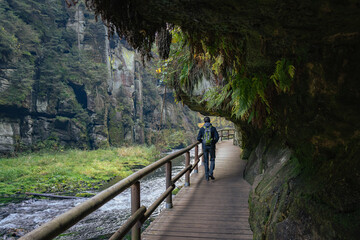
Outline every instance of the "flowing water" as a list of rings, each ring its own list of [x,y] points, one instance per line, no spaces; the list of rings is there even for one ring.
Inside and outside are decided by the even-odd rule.
[[[72,199],[60,200],[38,199],[32,199],[17,203],[12,203],[0,208],[0,239],[17,239],[16,235],[22,235],[23,233],[36,228],[44,223],[65,212],[71,208],[88,199]],[[126,220],[130,215],[130,208],[131,204],[130,189],[128,189],[82,220],[56,239],[67,240],[74,239],[78,240],[85,239],[101,239],[101,236],[106,236],[116,231]],[[165,191],[165,168],[163,166],[147,176],[140,181],[141,191],[141,205],[148,207]],[[183,155],[171,161],[173,166],[172,175],[174,176],[183,169],[185,161]],[[164,203],[162,203],[153,214],[152,218],[158,215],[164,207]],[[184,177],[177,182],[177,186],[183,185]],[[193,160],[194,152],[191,152],[191,163]],[[16,237],[9,237],[11,235]]]

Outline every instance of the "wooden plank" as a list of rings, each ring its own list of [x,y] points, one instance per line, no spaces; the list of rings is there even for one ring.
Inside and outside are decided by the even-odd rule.
[[[181,236],[163,235],[144,235],[147,237],[142,239],[151,240],[200,240],[209,239],[208,237],[201,237],[203,236],[193,237],[189,238],[188,236]],[[231,239],[238,240],[253,240],[252,235],[244,235],[240,237],[242,238],[223,238],[223,236],[219,238],[212,238],[210,239],[216,240],[225,240],[223,239],[229,240],[233,240]]]
[[[194,219],[194,215],[196,215],[196,220],[200,220],[204,219],[208,220],[209,218],[209,214],[200,212],[192,212],[192,214],[191,215],[184,213],[175,213],[164,215],[163,219],[164,218],[167,218],[168,220],[187,219]],[[232,221],[239,220],[243,220],[243,219],[247,220],[248,218],[249,213],[245,213],[240,215],[228,214],[224,215],[223,213],[222,215],[220,211],[218,212],[213,215],[217,215],[216,221],[217,220],[223,221],[227,220]]]
[[[220,239],[224,240],[235,239],[252,239],[252,233],[248,221],[249,214],[248,205],[248,195],[251,187],[242,177],[246,162],[240,159],[240,149],[232,144],[232,141],[225,141],[218,144],[215,170],[214,172],[215,180],[207,182],[204,178],[203,166],[199,167],[199,173],[191,175],[191,187],[184,187],[176,196],[173,202],[173,208],[164,210],[150,225],[142,234],[142,239],[147,240],[173,239],[178,240],[184,239],[189,240]]]
[[[246,225],[248,221],[249,220],[245,218],[241,220],[232,220],[232,222],[228,220],[221,220],[205,219],[198,220],[197,217],[195,222],[193,219],[186,219],[180,218],[174,219],[162,218],[164,219],[158,221],[158,223],[162,223],[162,225],[166,225],[170,222],[175,222],[176,220],[177,225],[186,225],[186,224],[190,225],[194,224],[193,225],[199,224],[200,225],[204,223],[211,225],[223,227],[232,226],[239,226],[239,228],[242,224]]]
[[[200,237],[208,239],[243,239],[244,236],[252,236],[252,233],[241,233],[237,234],[231,233],[223,233],[205,232],[201,232],[193,231],[195,232],[186,231],[188,232],[174,231],[157,231],[153,233],[152,234],[152,235],[165,236],[170,236],[187,237],[191,239],[195,237]],[[144,236],[143,239],[145,239]]]
[[[208,228],[223,229],[236,229],[243,230],[250,229],[248,225],[246,220],[242,221],[236,221],[232,222],[228,221],[210,221],[202,220],[204,221],[188,222],[180,221],[176,221],[176,225],[175,227],[171,224],[175,222],[175,221],[170,222],[168,221],[161,221],[157,222],[162,224],[151,226],[148,230],[161,229],[166,226],[175,228],[180,227],[185,227],[196,228],[198,227],[203,228],[210,227]]]
[[[172,228],[175,229],[172,231],[192,231],[201,233],[202,232],[208,232],[209,228],[212,232],[223,233],[229,233],[229,232],[238,234],[239,233],[253,234],[249,228],[244,229],[237,227],[228,226],[222,227],[218,226],[204,225],[200,227],[193,225],[190,224],[186,225],[179,224],[176,228]],[[168,230],[170,223],[169,224],[165,224],[157,226],[156,229],[150,229],[149,232],[160,231]]]

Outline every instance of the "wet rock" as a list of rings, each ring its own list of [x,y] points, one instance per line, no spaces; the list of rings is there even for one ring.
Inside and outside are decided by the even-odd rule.
[[[43,101],[39,99],[37,99],[36,104],[36,109],[38,113],[47,113],[48,102],[47,101]]]
[[[14,151],[15,147],[16,140],[15,139],[20,137],[20,133],[19,124],[16,119],[12,119],[6,118],[1,121],[0,122],[0,152],[10,152]]]
[[[10,237],[6,238],[7,239],[16,239],[21,237],[25,235],[26,234],[26,230],[18,228],[19,229],[11,229],[7,231],[6,235]]]
[[[10,84],[10,83],[7,79],[3,78],[0,77],[0,93],[5,91],[9,88]]]

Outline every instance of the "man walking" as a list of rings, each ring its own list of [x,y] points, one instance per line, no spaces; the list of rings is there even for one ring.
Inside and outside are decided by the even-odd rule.
[[[210,118],[205,116],[204,121],[204,125],[199,131],[197,138],[198,141],[202,142],[202,146],[204,154],[204,159],[205,177],[208,182],[210,177],[213,181],[215,179],[213,175],[213,173],[215,166],[215,145],[218,141],[219,140],[219,136],[217,131],[215,127],[214,128],[210,122]],[[210,155],[210,170],[209,167],[209,153]]]

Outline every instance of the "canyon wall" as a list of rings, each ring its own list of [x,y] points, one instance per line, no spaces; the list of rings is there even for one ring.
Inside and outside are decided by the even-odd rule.
[[[156,54],[153,61],[143,65],[140,55],[123,40],[116,35],[108,37],[107,29],[101,21],[96,21],[93,14],[88,11],[82,2],[74,7],[68,8],[64,1],[30,1],[1,1],[0,80],[0,152],[5,153],[30,149],[71,147],[88,148],[96,148],[106,146],[119,146],[129,144],[154,144],[160,129],[169,129],[169,134],[184,132],[182,140],[189,141],[198,121],[197,115],[181,105],[174,102],[172,91],[168,89],[164,99],[164,87],[155,72]]]

